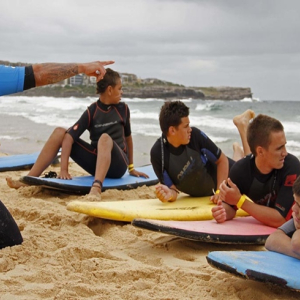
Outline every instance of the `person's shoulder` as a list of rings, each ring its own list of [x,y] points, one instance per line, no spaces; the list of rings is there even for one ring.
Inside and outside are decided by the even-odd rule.
[[[285,159],[285,161],[289,161],[294,162],[298,164],[300,164],[299,159],[294,155],[290,153],[289,152]]]
[[[125,108],[129,109],[129,107],[127,103],[123,102],[119,102],[120,103],[116,104],[116,107],[119,108]]]
[[[92,102],[88,107],[88,108],[92,107],[96,107],[98,105],[98,101],[99,101],[100,104],[100,101],[99,100],[96,101]]]
[[[247,155],[235,162],[232,168],[239,168],[247,166],[250,166],[251,158],[252,160],[253,156],[254,155],[250,154],[248,155]]]
[[[158,138],[155,142],[151,148],[150,153],[152,155],[154,155],[158,153],[160,154],[161,152],[161,138]]]
[[[202,138],[207,139],[208,137],[203,131],[196,127],[191,127],[192,131],[191,132],[191,136],[192,140],[194,137],[195,139],[198,138]]]

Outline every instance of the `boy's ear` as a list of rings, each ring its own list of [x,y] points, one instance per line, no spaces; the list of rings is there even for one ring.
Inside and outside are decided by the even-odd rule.
[[[264,148],[260,146],[259,145],[256,149],[257,156],[259,156],[263,155],[264,152]]]
[[[175,131],[175,127],[174,126],[170,126],[168,130],[168,135],[174,135],[176,130]]]

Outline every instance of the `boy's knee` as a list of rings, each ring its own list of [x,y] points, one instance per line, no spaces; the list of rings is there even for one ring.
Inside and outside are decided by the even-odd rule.
[[[99,139],[98,142],[98,146],[104,144],[112,144],[113,142],[112,138],[106,133],[103,133]]]
[[[61,127],[56,127],[58,128],[55,128],[52,134],[58,136],[64,136],[66,133],[66,129]]]

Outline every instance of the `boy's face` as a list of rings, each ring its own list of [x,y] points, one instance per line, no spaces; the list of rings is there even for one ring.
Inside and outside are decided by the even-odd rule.
[[[120,79],[118,79],[116,86],[112,87],[111,92],[111,104],[118,104],[120,102],[123,90],[122,92],[122,84]]]
[[[285,148],[286,143],[286,139],[285,135],[283,131],[279,131],[281,132],[272,132],[270,136],[270,141],[271,141],[268,147],[268,149],[263,149],[263,153],[264,159],[266,163],[270,169],[280,169],[283,167],[285,158],[287,155],[286,146]]]
[[[192,128],[191,130],[190,124],[189,117],[183,117],[182,119],[181,117],[181,122],[179,126],[176,127],[178,128],[174,128],[174,138],[176,141],[174,142],[178,145],[177,146],[181,145],[185,145],[189,143],[190,142],[191,134]]]
[[[293,215],[292,213],[293,217],[293,218],[296,229],[300,229],[300,196],[299,196],[295,194],[294,193],[294,198],[295,202],[293,206],[292,205]]]

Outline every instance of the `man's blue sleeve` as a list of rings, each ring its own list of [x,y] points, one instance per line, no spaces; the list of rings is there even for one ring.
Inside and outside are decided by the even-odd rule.
[[[24,83],[25,71],[25,67],[15,67],[0,65],[0,96],[11,94],[23,91]]]

